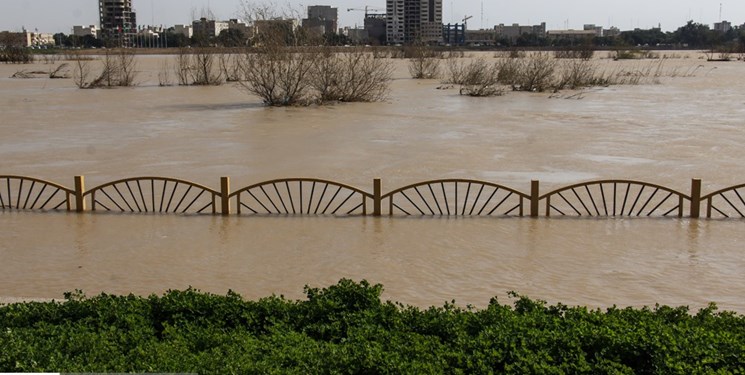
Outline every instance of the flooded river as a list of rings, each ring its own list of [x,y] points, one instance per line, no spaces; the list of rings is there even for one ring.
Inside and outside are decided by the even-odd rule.
[[[549,93],[512,93],[492,99],[458,96],[458,89],[438,90],[439,82],[409,80],[405,62],[398,61],[388,101],[381,103],[344,104],[304,108],[264,108],[259,100],[231,85],[216,87],[157,87],[161,56],[140,57],[137,88],[80,90],[69,80],[7,78],[20,69],[48,70],[50,65],[0,65],[0,175],[27,175],[73,186],[73,175],[85,175],[89,187],[121,178],[150,175],[181,178],[219,189],[219,177],[228,175],[234,188],[282,177],[313,177],[339,181],[371,191],[373,178],[382,177],[384,192],[412,183],[439,178],[483,179],[529,192],[531,179],[540,179],[542,191],[588,180],[615,178],[647,181],[687,192],[692,178],[702,178],[704,193],[745,182],[745,131],[744,62],[711,63],[685,52],[663,64],[667,72],[696,71],[693,77],[662,77],[657,84],[595,88],[571,99],[551,98]],[[250,299],[275,293],[300,299],[303,285],[326,286],[344,277],[385,284],[385,298],[420,306],[439,305],[454,298],[461,305],[485,306],[493,295],[505,300],[508,290],[550,301],[591,306],[668,304],[701,307],[714,300],[722,308],[745,313],[745,259],[743,252],[745,220],[460,218],[200,217],[17,212],[0,211],[0,297],[58,298],[66,291],[150,294],[190,286],[221,294],[231,288]],[[598,64],[644,65],[651,62],[616,62],[599,59]]]

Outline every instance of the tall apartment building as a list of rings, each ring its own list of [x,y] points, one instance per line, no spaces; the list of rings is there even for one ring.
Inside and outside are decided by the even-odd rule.
[[[109,40],[117,45],[126,47],[131,46],[137,31],[136,14],[132,7],[132,0],[99,0],[99,17],[102,37]]]
[[[387,40],[388,44],[411,43],[437,44],[442,42],[442,0],[387,0],[386,12],[387,16],[386,32],[387,36]]]

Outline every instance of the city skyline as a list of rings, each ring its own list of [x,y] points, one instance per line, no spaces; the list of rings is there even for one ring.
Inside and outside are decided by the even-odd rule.
[[[460,23],[465,16],[473,16],[468,22],[469,29],[490,28],[497,24],[537,24],[546,21],[548,29],[581,29],[584,24],[595,24],[606,27],[615,26],[623,30],[638,28],[647,29],[661,25],[664,31],[673,31],[689,20],[709,25],[719,21],[721,3],[722,19],[738,25],[745,23],[745,1],[683,1],[663,0],[652,3],[635,0],[607,4],[587,5],[579,0],[567,0],[558,5],[555,1],[537,0],[528,0],[517,3],[502,4],[492,0],[443,0],[443,23]],[[32,2],[24,0],[3,0],[3,10],[0,14],[0,30],[19,31],[23,28],[32,31],[69,33],[74,25],[99,25],[97,0],[36,0]],[[240,18],[240,0],[134,0],[133,4],[138,16],[138,25],[161,25],[188,24],[209,9],[218,19]],[[280,4],[290,4],[304,15],[304,9],[309,5],[328,5],[339,8],[339,26],[363,26],[364,11],[347,11],[348,8],[363,9],[367,5],[384,13],[385,1],[378,0],[366,2],[343,0],[331,0],[314,2],[300,1],[276,2]]]

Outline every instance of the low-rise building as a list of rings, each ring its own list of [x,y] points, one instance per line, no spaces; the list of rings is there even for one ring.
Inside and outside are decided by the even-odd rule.
[[[27,32],[29,31],[17,32],[9,32],[5,31],[5,32],[0,33],[0,46],[5,47],[37,47],[54,46],[56,43],[53,34],[49,33]]]
[[[594,24],[586,24],[583,26],[583,30],[588,31],[594,31],[596,37],[600,37],[604,36],[603,33],[603,27],[601,26],[597,26]]]
[[[136,36],[134,40],[134,46],[141,48],[157,48],[164,47],[165,42],[165,38],[161,38],[165,33],[165,29],[161,26],[147,26],[143,25],[138,27],[138,31]]]
[[[617,37],[621,35],[621,32],[619,28],[613,26],[608,29],[603,29],[603,36],[606,37]]]
[[[308,17],[302,20],[302,27],[311,34],[322,35],[329,33],[336,33],[338,26],[338,9],[330,6],[315,5],[317,6],[308,6]]]
[[[520,25],[516,23],[511,25],[500,24],[494,27],[497,38],[506,39],[512,42],[516,41],[520,37],[525,34],[540,37],[546,37],[546,23],[543,22],[538,25]]]
[[[471,46],[492,46],[496,44],[497,34],[496,29],[481,29],[477,30],[465,30],[465,44]]]
[[[202,19],[193,21],[192,26],[194,36],[200,36],[208,39],[213,38],[219,36],[222,31],[229,29],[229,23],[224,21],[210,20],[206,18],[200,18]]]
[[[579,39],[592,38],[596,37],[596,30],[576,30],[571,29],[567,30],[549,30],[546,35],[550,38],[555,39]]]
[[[295,19],[273,19],[269,20],[258,20],[254,21],[252,34],[257,44],[262,44],[269,40],[281,43],[285,43],[294,39],[300,23]]]
[[[54,34],[48,33],[40,33],[34,32],[36,33],[29,33],[29,46],[33,47],[37,47],[54,46],[56,43],[54,38]]]
[[[369,40],[369,34],[367,30],[363,28],[357,28],[345,27],[340,30],[342,35],[346,36],[352,43],[357,44],[367,44]]]
[[[73,26],[73,35],[80,37],[91,36],[95,38],[98,38],[98,29],[96,25],[85,26],[75,25],[77,26]]]
[[[179,34],[183,35],[188,38],[191,38],[193,35],[193,26],[191,25],[174,25],[173,29],[175,34]]]
[[[732,25],[731,22],[725,21],[720,21],[722,22],[714,23],[714,31],[718,31],[724,33],[726,33],[732,29]]]
[[[228,22],[228,30],[238,30],[247,38],[251,37],[253,33],[253,29],[249,25],[243,21],[239,19],[229,19]]]

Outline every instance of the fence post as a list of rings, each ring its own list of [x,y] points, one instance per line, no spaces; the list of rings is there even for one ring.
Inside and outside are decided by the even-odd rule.
[[[382,183],[380,178],[374,178],[373,197],[373,216],[381,216],[382,198]]]
[[[230,202],[230,177],[221,177],[220,181],[221,197],[221,212],[222,216],[226,216],[230,215],[231,211]]]
[[[692,179],[691,198],[690,217],[696,219],[700,217],[701,193],[701,179]]]
[[[538,180],[532,180],[531,183],[530,211],[530,216],[534,218],[539,217],[539,211],[540,189],[540,184]]]
[[[86,210],[86,206],[84,198],[85,188],[85,180],[84,176],[74,176],[75,186],[76,211],[77,212],[82,212]]]

